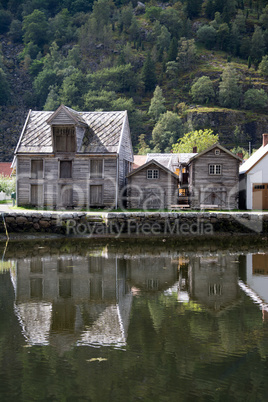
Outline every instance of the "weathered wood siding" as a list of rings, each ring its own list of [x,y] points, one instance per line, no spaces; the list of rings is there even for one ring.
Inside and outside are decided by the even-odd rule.
[[[60,110],[58,114],[53,119],[53,125],[72,125],[74,124],[74,120],[63,110]]]
[[[91,186],[98,186],[98,205],[115,207],[116,197],[117,162],[116,158],[98,156],[76,157],[63,159],[56,157],[50,156],[17,157],[17,205],[31,205],[33,200],[37,200],[36,192],[37,186],[43,186],[43,196],[38,198],[39,202],[43,205],[58,207],[62,207],[66,206],[73,207],[90,207],[90,199],[92,199],[92,192],[90,192]],[[43,161],[43,173],[37,177],[31,173],[31,160],[38,161]],[[101,177],[97,177],[90,172],[91,160],[101,160],[100,166],[102,166],[102,172],[99,172]],[[67,173],[60,176],[62,166],[60,161],[71,161],[72,167],[70,177]],[[41,163],[35,162],[35,166],[42,166]]]
[[[125,121],[123,128],[122,136],[120,144],[119,153],[119,189],[121,189],[126,185],[126,181],[125,179],[128,174],[132,169],[132,164],[134,160],[132,145],[129,125],[127,115]],[[129,171],[127,171],[127,167],[128,165],[124,162],[129,162],[131,165]]]
[[[210,205],[214,203],[222,209],[238,209],[239,175],[239,160],[220,149],[220,155],[215,155],[215,149],[213,149],[197,158],[192,161],[190,169],[190,187],[189,185],[191,205],[194,208],[199,208],[206,204]],[[213,175],[209,174],[209,165],[221,165],[221,175]]]
[[[169,208],[173,204],[177,203],[178,187],[178,180],[170,174],[153,163],[135,173],[128,178],[128,208],[133,209],[148,209]],[[159,172],[159,179],[147,179],[147,169],[157,169]]]

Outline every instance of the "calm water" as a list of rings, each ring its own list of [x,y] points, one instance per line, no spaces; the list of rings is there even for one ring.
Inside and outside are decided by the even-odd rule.
[[[268,250],[256,248],[248,252],[244,246],[242,251],[218,250],[214,247],[176,247],[164,243],[160,245],[138,245],[122,242],[113,245],[99,244],[69,244],[62,242],[57,244],[35,243],[29,246],[14,243],[2,249],[3,257],[0,266],[0,401],[207,401],[268,401]]]

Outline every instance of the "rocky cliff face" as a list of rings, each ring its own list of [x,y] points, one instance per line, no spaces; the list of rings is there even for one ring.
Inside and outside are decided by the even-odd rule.
[[[215,134],[219,134],[221,144],[229,148],[239,145],[247,149],[250,141],[252,147],[257,148],[261,146],[263,133],[268,132],[268,118],[266,115],[262,115],[250,112],[239,111],[227,109],[221,109],[197,108],[188,112],[184,119],[188,126],[194,129],[203,129],[208,128],[212,129]]]

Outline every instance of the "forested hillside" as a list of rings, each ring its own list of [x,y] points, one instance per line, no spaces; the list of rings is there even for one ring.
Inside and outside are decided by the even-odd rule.
[[[54,110],[62,103],[77,110],[128,110],[135,152],[167,152],[182,135],[194,129],[211,128],[220,138],[221,144],[231,148],[241,146],[247,148],[250,141],[253,148],[261,144],[261,134],[268,131],[267,109],[268,105],[268,6],[266,0],[186,0],[165,2],[128,0],[1,0],[0,5],[0,117],[0,161],[12,160],[13,152],[21,131],[28,109],[43,110]]]

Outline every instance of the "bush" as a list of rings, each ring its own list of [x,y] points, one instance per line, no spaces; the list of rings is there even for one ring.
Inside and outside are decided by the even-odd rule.
[[[16,186],[16,182],[15,177],[10,177],[2,175],[0,175],[0,191],[4,192],[7,195],[11,195],[12,192],[15,192]]]
[[[194,102],[200,103],[202,104],[207,103],[213,100],[215,96],[214,87],[213,89],[213,84],[209,77],[205,76],[202,76],[193,84],[191,88],[191,92],[193,99]]]
[[[263,89],[257,90],[259,89],[250,89],[245,93],[244,98],[244,105],[246,109],[257,110],[265,108],[267,106],[268,98],[267,94],[266,93]]]

